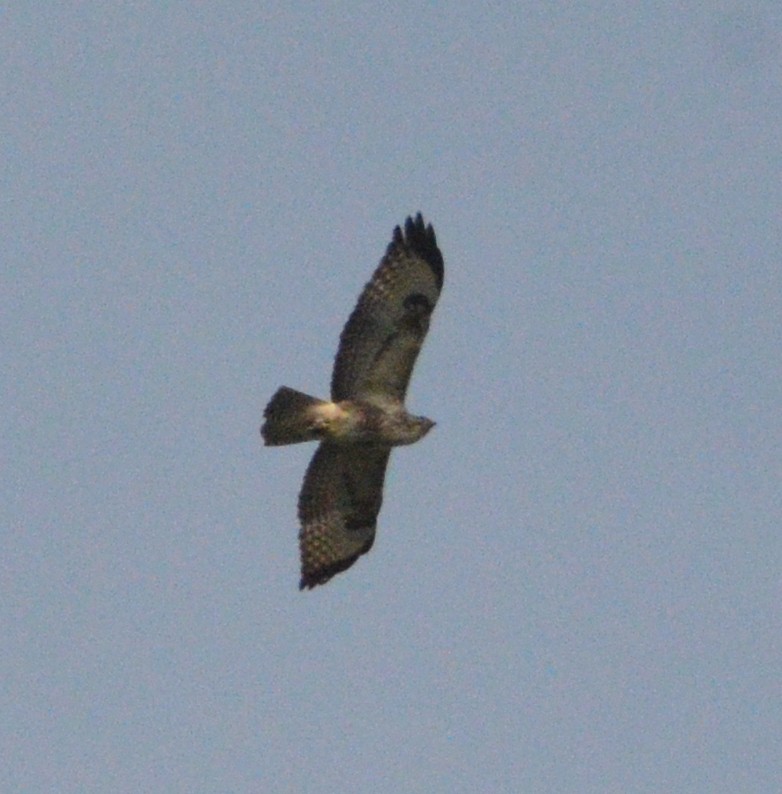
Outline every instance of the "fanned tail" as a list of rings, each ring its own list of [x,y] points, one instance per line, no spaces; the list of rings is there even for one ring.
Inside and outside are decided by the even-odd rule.
[[[264,422],[261,428],[261,434],[267,446],[294,444],[319,439],[324,435],[315,422],[317,408],[328,403],[288,387],[283,386],[278,389],[268,404],[264,412]]]

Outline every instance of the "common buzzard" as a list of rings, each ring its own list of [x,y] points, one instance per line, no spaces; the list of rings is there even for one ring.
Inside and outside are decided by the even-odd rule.
[[[321,400],[284,386],[277,391],[265,409],[261,433],[267,447],[320,439],[320,444],[309,464],[299,498],[301,574],[300,589],[316,587],[348,568],[373,545],[387,464],[392,446],[411,444],[423,437],[435,424],[432,420],[407,413],[404,404],[406,389],[443,284],[443,260],[433,229],[419,214],[406,220],[403,231],[397,226],[384,257],[362,292],[356,306],[342,332],[332,375],[331,401]]]

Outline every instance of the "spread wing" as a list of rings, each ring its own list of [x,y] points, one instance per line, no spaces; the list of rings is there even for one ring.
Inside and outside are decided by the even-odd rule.
[[[302,574],[299,589],[311,588],[326,582],[336,574],[347,569],[363,554],[369,551],[374,541],[377,516],[381,508],[384,477],[391,448],[321,443],[308,467],[299,499],[299,517],[301,524],[299,537]]]
[[[385,255],[362,293],[341,335],[332,378],[331,392],[333,400],[356,399],[373,399],[403,401],[415,361],[428,330],[430,317],[438,299],[443,283],[443,260],[432,225],[425,225],[421,213],[406,220],[404,232],[397,226]]]

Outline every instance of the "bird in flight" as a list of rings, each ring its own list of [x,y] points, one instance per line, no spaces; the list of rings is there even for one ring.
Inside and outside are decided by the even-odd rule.
[[[433,229],[419,214],[406,220],[404,230],[397,225],[383,258],[363,291],[342,332],[332,374],[331,400],[321,400],[285,386],[278,389],[266,407],[261,432],[265,445],[276,446],[315,440],[321,441],[306,472],[298,503],[301,568],[300,590],[321,585],[348,568],[373,545],[391,447],[415,443],[434,426],[433,420],[408,413],[404,404],[407,387],[443,284],[444,264]]]

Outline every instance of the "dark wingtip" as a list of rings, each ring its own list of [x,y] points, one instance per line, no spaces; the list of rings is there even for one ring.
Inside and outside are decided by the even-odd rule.
[[[302,573],[299,585],[299,590],[302,591],[306,589],[310,590],[317,586],[325,584],[336,575],[348,569],[355,563],[359,556],[369,550],[370,545],[357,554],[346,559],[321,567],[316,570]]]
[[[388,250],[397,245],[405,246],[423,258],[431,268],[435,276],[438,288],[442,288],[444,273],[444,260],[437,244],[435,232],[431,224],[425,224],[422,213],[418,212],[415,217],[409,216],[406,220],[404,226],[404,235],[399,225],[394,229],[392,242]]]
[[[341,560],[337,560],[329,564],[314,567],[307,565],[302,565],[301,577],[298,590],[302,591],[306,589],[310,590],[317,586],[325,584],[338,574],[343,572],[350,568],[362,555],[367,553],[372,547],[374,543],[374,534],[366,542],[357,553]]]

